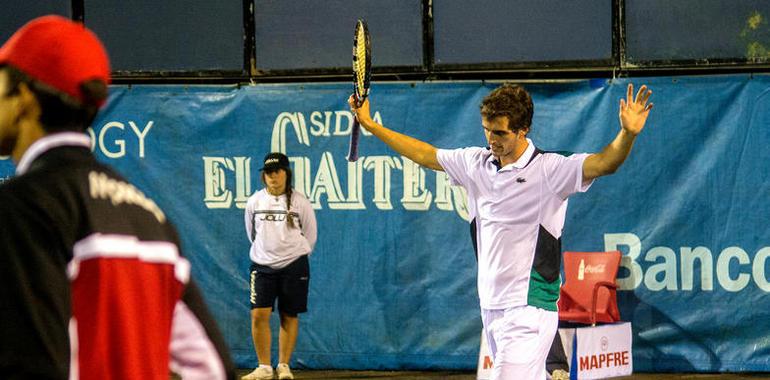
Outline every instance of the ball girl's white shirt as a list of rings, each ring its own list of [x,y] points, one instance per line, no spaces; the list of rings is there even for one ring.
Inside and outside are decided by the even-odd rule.
[[[310,255],[315,245],[317,237],[317,227],[315,215],[312,206],[305,196],[296,190],[292,191],[291,208],[287,216],[287,199],[286,194],[275,196],[268,193],[266,189],[262,189],[249,197],[245,211],[245,224],[247,236],[251,242],[250,255],[251,262],[277,269],[283,268],[303,255]],[[290,228],[285,217],[294,217],[294,228]]]

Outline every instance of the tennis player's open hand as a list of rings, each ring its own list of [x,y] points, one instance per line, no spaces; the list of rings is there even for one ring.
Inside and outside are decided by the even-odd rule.
[[[647,89],[647,85],[642,85],[637,93],[635,99],[633,96],[633,84],[628,84],[626,99],[621,99],[620,102],[619,116],[622,129],[630,133],[635,136],[639,134],[643,129],[650,111],[654,107],[652,103],[647,103],[653,91]]]
[[[350,107],[351,111],[357,119],[360,124],[364,126],[368,126],[371,119],[370,111],[370,107],[368,98],[364,100],[360,107],[356,107],[355,96],[351,95],[348,100]]]

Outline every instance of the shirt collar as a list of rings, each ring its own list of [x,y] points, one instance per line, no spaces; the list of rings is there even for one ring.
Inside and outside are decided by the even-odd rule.
[[[33,161],[45,152],[53,148],[63,146],[74,146],[90,148],[91,144],[91,138],[84,133],[70,132],[62,132],[45,136],[39,139],[32,144],[22,156],[16,168],[16,175],[24,174],[29,168]]]
[[[490,154],[489,162],[490,162],[498,166],[498,170],[503,170],[511,166],[517,169],[523,169],[530,161],[536,149],[533,142],[528,138],[527,139],[528,145],[524,152],[516,161],[501,168],[499,166],[499,162],[496,157],[492,154]]]

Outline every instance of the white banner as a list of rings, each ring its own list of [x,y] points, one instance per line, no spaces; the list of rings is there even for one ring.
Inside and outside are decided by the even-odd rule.
[[[633,370],[631,323],[627,322],[618,323],[592,327],[583,327],[575,329],[576,340],[574,346],[570,343],[564,347],[572,347],[568,355],[572,364],[570,374],[577,374],[577,379],[602,379],[611,377],[631,375]],[[576,352],[577,357],[572,360],[572,355]],[[567,335],[565,330],[562,336]],[[562,340],[567,342],[571,340]]]
[[[488,380],[491,378],[493,370],[493,363],[487,342],[485,331],[483,328],[482,330],[480,342],[479,356],[477,368],[477,380]]]

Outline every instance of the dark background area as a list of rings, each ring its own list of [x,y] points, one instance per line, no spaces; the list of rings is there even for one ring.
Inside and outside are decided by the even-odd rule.
[[[13,31],[35,16],[52,13],[82,21],[102,38],[111,56],[116,83],[163,82],[181,83],[301,82],[348,80],[353,30],[357,18],[367,19],[372,36],[375,80],[422,80],[587,78],[598,77],[697,74],[719,74],[729,72],[767,72],[770,66],[770,2],[763,0],[583,0],[564,1],[484,0],[469,2],[461,0],[294,0],[221,0],[214,2],[203,0],[6,0],[0,19],[0,40],[6,40]]]

